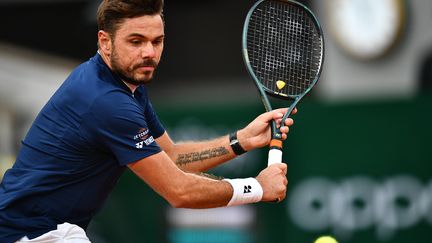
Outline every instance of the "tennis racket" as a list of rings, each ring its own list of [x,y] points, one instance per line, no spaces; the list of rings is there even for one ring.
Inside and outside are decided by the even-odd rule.
[[[321,73],[324,57],[324,41],[321,27],[317,19],[311,11],[304,5],[295,1],[287,0],[260,0],[252,6],[247,15],[244,26],[242,44],[244,61],[248,71],[256,85],[266,110],[271,112],[272,108],[269,98],[270,96],[285,100],[290,104],[287,112],[282,119],[282,125],[298,103],[312,88],[318,80]],[[271,124],[272,136],[268,158],[268,165],[282,162],[282,135],[274,120]]]

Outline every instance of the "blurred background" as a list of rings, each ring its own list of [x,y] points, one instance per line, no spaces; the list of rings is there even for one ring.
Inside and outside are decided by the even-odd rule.
[[[432,111],[432,2],[421,0],[313,0],[301,2],[310,7],[320,19],[325,34],[326,52],[324,68],[320,81],[311,94],[300,103],[294,125],[284,146],[284,159],[289,165],[289,186],[287,200],[278,204],[261,203],[247,206],[209,210],[193,210],[173,209],[160,197],[131,173],[125,173],[103,209],[91,224],[88,231],[92,241],[98,243],[130,242],[208,243],[261,243],[274,242],[311,243],[321,235],[332,235],[340,242],[352,243],[377,242],[428,242],[432,228]],[[241,39],[243,20],[254,1],[210,1],[185,0],[165,2],[166,37],[165,52],[154,81],[148,89],[155,108],[170,134],[176,141],[202,139],[220,136],[244,126],[263,110],[253,83],[246,72],[241,55]],[[21,142],[37,113],[72,70],[95,54],[97,29],[95,15],[99,0],[0,0],[0,175],[13,164]],[[254,177],[266,164],[267,148],[245,154],[211,172],[226,177]]]

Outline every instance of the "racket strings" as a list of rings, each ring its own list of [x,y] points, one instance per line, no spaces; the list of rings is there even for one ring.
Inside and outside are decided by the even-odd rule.
[[[255,73],[258,78],[266,88],[280,95],[287,96],[298,95],[303,93],[313,84],[319,73],[322,57],[321,37],[311,17],[301,8],[297,6],[283,2],[273,1],[267,1],[256,7],[250,18],[247,33],[247,46],[249,59],[252,67]]]

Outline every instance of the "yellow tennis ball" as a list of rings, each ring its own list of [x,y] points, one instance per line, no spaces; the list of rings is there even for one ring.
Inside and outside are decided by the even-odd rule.
[[[324,236],[317,238],[314,243],[338,243],[333,237],[329,236]]]
[[[286,84],[284,81],[280,80],[279,79],[276,83],[276,85],[278,88],[280,90],[284,88]]]

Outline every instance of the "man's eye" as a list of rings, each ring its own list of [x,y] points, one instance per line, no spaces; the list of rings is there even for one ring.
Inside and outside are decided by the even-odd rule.
[[[159,45],[163,43],[163,40],[155,40],[154,42],[153,40],[153,45]]]
[[[135,45],[137,45],[141,43],[141,41],[139,40],[131,40],[130,42]]]

